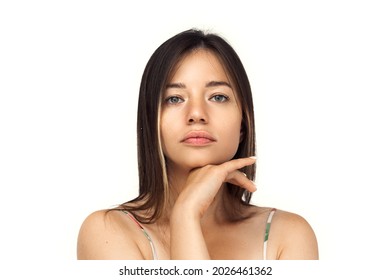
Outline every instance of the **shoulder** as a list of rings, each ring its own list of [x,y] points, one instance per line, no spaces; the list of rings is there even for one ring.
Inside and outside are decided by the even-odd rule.
[[[134,226],[130,223],[125,215],[119,211],[113,210],[101,210],[92,213],[85,219],[80,228],[77,244],[77,259],[142,259],[144,258],[137,243],[137,232]]]
[[[269,238],[269,243],[270,249],[272,248],[273,254],[275,259],[293,259],[297,260],[312,259],[318,259],[318,246],[315,234],[309,223],[301,216],[297,214],[277,209],[274,213],[270,229]]]

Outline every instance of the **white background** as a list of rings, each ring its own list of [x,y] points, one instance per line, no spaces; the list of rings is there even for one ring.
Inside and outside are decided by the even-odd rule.
[[[255,103],[258,156],[257,190],[253,202],[259,205],[271,206],[300,214],[309,221],[317,235],[321,259],[331,261],[379,259],[388,248],[388,197],[390,161],[389,97],[390,93],[390,10],[385,1],[199,1],[1,1],[0,6],[0,158],[1,255],[10,260],[24,258],[43,261],[63,261],[76,259],[76,243],[79,227],[86,216],[96,210],[113,206],[134,197],[137,193],[136,116],[139,82],[145,65],[152,52],[164,41],[178,32],[195,27],[217,32],[231,43],[241,57],[251,81]]]

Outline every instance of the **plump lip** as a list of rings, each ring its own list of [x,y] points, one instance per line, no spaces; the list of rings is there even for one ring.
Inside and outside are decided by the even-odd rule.
[[[190,132],[185,135],[185,136],[181,141],[181,142],[194,145],[203,145],[211,143],[216,141],[216,139],[209,133],[205,131],[190,131]]]

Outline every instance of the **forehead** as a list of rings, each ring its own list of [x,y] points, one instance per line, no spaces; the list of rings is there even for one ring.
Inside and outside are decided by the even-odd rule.
[[[168,83],[179,76],[183,76],[187,75],[188,78],[202,76],[209,76],[209,79],[214,79],[216,78],[224,80],[229,83],[231,80],[225,66],[224,66],[222,61],[217,54],[210,50],[202,48],[194,49],[180,58],[173,68],[169,76]]]

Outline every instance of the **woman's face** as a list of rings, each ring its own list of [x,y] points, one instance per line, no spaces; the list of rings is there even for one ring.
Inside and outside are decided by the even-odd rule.
[[[160,124],[162,145],[163,151],[169,167],[178,168],[189,170],[211,164],[220,164],[233,158],[239,146],[242,116],[241,109],[235,94],[234,89],[217,57],[211,52],[203,49],[199,49],[190,53],[181,60],[175,68],[166,88],[162,99]]]

